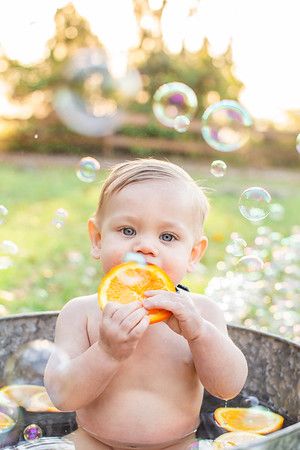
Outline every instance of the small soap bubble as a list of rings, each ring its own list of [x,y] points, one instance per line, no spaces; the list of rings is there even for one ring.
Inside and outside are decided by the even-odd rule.
[[[260,402],[259,401],[257,397],[253,396],[249,396],[247,397],[242,399],[241,402],[240,406],[243,407],[254,407],[258,406]]]
[[[181,116],[177,116],[174,121],[174,129],[179,132],[181,133],[186,132],[190,124],[190,122],[189,118],[183,115],[179,115]]]
[[[258,256],[254,255],[246,255],[239,259],[237,266],[239,270],[240,271],[246,273],[257,272],[262,270],[264,266],[263,262]]]
[[[16,255],[19,251],[18,245],[13,242],[14,241],[7,240],[3,240],[0,244],[0,252],[7,255]]]
[[[232,241],[226,248],[226,252],[234,256],[239,257],[244,255],[244,251],[247,246],[247,244],[245,240],[239,237],[235,237]]]
[[[4,205],[0,205],[0,224],[2,224],[4,222],[5,218],[8,214],[8,210]]]
[[[127,252],[124,257],[123,260],[125,262],[135,262],[141,265],[146,265],[146,261],[145,257],[141,254],[132,252]]]
[[[76,172],[76,174],[79,180],[84,182],[86,183],[90,183],[95,181],[99,170],[100,170],[100,164],[95,158],[91,157],[85,157],[80,160]]]
[[[41,438],[42,438],[43,434],[42,429],[36,424],[31,424],[27,426],[26,427],[23,432],[23,436],[26,441],[31,442],[36,441]]]
[[[8,268],[13,266],[13,260],[8,256],[0,256],[0,270],[4,270],[8,269]]]
[[[299,133],[296,139],[296,149],[299,154],[300,154],[300,133]]]
[[[279,221],[283,219],[285,211],[284,207],[281,204],[273,203],[270,206],[270,218],[275,221]]]
[[[184,128],[189,125],[188,123],[193,118],[197,108],[198,103],[196,94],[191,88],[184,84],[179,82],[170,82],[172,83],[167,83],[159,87],[155,93],[153,99],[153,112],[158,121],[167,127],[174,128],[178,131],[186,131]],[[184,125],[182,130],[182,124]]]
[[[242,215],[247,219],[254,222],[259,221],[267,217],[270,211],[271,195],[264,189],[260,187],[252,187],[245,190],[241,195],[239,202],[239,209]]]
[[[227,166],[225,162],[221,160],[216,160],[212,162],[210,170],[210,173],[216,177],[222,177],[224,176],[226,172]]]
[[[63,227],[68,216],[68,212],[64,209],[62,208],[60,208],[56,210],[52,223],[58,229],[62,228]]]
[[[247,141],[249,139],[250,129],[253,123],[252,119],[248,112],[237,102],[232,100],[223,100],[208,107],[203,114],[202,119],[202,124],[201,129],[202,135],[206,142],[213,148],[222,152],[229,152],[234,151],[242,147]]]

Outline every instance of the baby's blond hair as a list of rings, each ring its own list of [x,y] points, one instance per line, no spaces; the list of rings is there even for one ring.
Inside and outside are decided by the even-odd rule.
[[[208,200],[202,189],[185,170],[177,165],[167,161],[149,158],[123,162],[112,167],[109,175],[103,184],[99,199],[98,206],[95,215],[96,224],[100,225],[101,221],[101,215],[104,207],[108,200],[115,194],[130,184],[144,181],[163,180],[177,180],[185,183],[190,193],[194,198],[198,214],[199,221],[197,229],[202,232],[203,224],[207,215],[209,207]]]

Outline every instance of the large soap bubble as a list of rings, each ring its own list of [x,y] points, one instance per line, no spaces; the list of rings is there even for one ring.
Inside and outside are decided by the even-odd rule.
[[[60,368],[69,361],[68,356],[57,348],[55,344],[45,339],[38,339],[29,342],[23,345],[7,359],[4,369],[4,373],[3,378],[6,385],[18,385],[22,384],[39,385],[44,385],[44,371],[50,356],[54,351],[57,359],[57,364]]]
[[[249,138],[249,132],[253,122],[249,114],[238,102],[231,100],[223,100],[210,106],[203,112],[201,129],[202,135],[208,145],[217,150],[223,152],[229,152],[237,150],[245,144]]]
[[[168,127],[173,128],[180,132],[186,131],[196,111],[198,103],[196,94],[190,87],[180,82],[170,82],[159,87],[155,93],[153,99],[153,112],[158,121],[162,124]]]
[[[264,189],[260,187],[252,187],[243,191],[239,200],[239,209],[242,215],[247,219],[254,222],[259,221],[267,217],[270,212],[271,195]]]
[[[58,116],[67,127],[73,131],[82,135],[96,137],[110,135],[121,125],[123,118],[123,114],[119,104],[123,102],[137,94],[141,87],[141,79],[139,73],[135,70],[129,70],[124,75],[117,77],[113,77],[109,69],[109,64],[106,55],[99,49],[80,49],[70,61],[64,73],[65,85],[57,90],[54,97],[54,107]]]

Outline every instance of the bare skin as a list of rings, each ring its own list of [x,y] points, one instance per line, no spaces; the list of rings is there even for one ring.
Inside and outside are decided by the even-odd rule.
[[[143,303],[135,302],[125,305],[109,302],[103,311],[99,310],[96,295],[74,299],[63,308],[57,322],[55,340],[59,351],[50,358],[45,375],[45,384],[53,402],[60,410],[76,410],[79,429],[71,435],[77,450],[143,448],[180,450],[188,447],[194,438],[193,431],[197,428],[204,387],[215,396],[225,399],[233,398],[241,391],[247,375],[247,366],[244,356],[227,335],[226,326],[222,312],[214,302],[203,296],[185,292],[147,291]],[[105,272],[122,261],[122,256],[127,252],[136,252],[144,255],[147,262],[156,264],[165,270],[176,285],[201,257],[206,249],[207,238],[195,238],[192,232],[194,221],[191,205],[187,200],[183,185],[163,181],[154,183],[149,181],[134,186],[129,185],[113,196],[106,207],[100,225],[92,219],[89,223],[93,256],[101,259]],[[157,307],[171,311],[172,315],[168,321],[149,325],[148,310]],[[59,364],[62,351],[68,356],[67,364]],[[177,201],[174,207],[174,195]]]

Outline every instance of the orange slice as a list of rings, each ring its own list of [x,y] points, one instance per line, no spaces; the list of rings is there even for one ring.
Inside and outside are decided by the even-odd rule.
[[[252,407],[254,408],[217,408],[214,413],[214,417],[217,423],[223,428],[229,431],[240,431],[251,432],[261,434],[268,434],[282,428],[284,419],[281,415],[277,414],[265,409],[258,408]]]
[[[59,412],[59,411],[53,404],[46,390],[43,392],[39,392],[34,395],[33,396],[30,400],[27,406],[27,411],[32,412]]]
[[[13,427],[16,423],[13,419],[4,413],[0,411],[0,434],[5,431],[7,431]]]
[[[175,292],[176,290],[172,282],[166,273],[162,269],[155,265],[144,265],[134,262],[126,262],[112,268],[102,279],[98,288],[98,302],[102,310],[109,301],[115,301],[126,304],[137,300],[141,302],[144,298],[144,292],[148,290],[156,290],[160,289]],[[160,309],[149,310],[150,320],[150,324],[165,320],[171,316],[171,312]]]
[[[216,438],[213,443],[213,449],[216,450],[229,449],[227,448],[235,447],[251,442],[261,439],[264,439],[264,436],[256,433],[253,433],[242,431],[238,432],[229,432],[221,435]]]
[[[45,401],[50,408],[53,407],[55,411],[59,411],[54,407],[48,395],[44,386],[36,385],[8,385],[0,388],[0,394],[4,395],[22,407],[29,411],[33,411],[33,409],[27,409],[32,408],[37,405],[37,401],[41,404],[44,400],[44,408],[45,406]],[[46,411],[50,411],[50,409],[46,409]],[[45,409],[41,410],[45,412]],[[34,411],[37,411],[35,408]],[[38,411],[41,411],[40,408]]]

